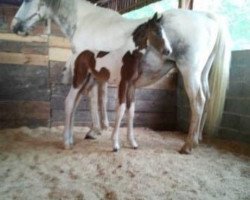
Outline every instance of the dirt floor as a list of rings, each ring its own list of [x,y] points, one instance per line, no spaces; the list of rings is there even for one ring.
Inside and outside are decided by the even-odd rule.
[[[139,128],[135,129],[139,145],[139,150],[130,149],[127,143],[125,134],[126,130],[122,127],[122,149],[117,153],[113,153],[110,138],[111,131],[107,131],[95,141],[83,140],[88,128],[75,128],[76,143],[73,150],[64,150],[62,143],[62,127],[30,129],[24,128],[0,131],[0,199],[23,199],[27,200],[48,199],[84,199],[88,200],[103,199],[113,200],[118,199],[124,200],[128,199],[155,200],[162,199],[166,200],[171,199],[199,199],[204,200],[209,199],[228,200],[232,199],[241,200],[250,200],[250,145],[242,145],[221,141],[214,141],[204,144],[193,150],[192,155],[182,155],[178,153],[183,143],[184,135],[179,133],[165,132],[155,132],[149,129]]]

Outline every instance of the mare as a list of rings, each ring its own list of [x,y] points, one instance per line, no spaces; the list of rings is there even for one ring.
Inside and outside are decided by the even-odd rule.
[[[163,13],[163,20],[162,25],[167,35],[172,51],[168,56],[165,65],[162,69],[167,73],[168,69],[176,67],[182,77],[185,89],[189,100],[191,111],[191,119],[187,138],[180,152],[183,153],[190,153],[193,147],[197,145],[202,138],[203,129],[206,121],[206,131],[211,134],[215,133],[219,124],[224,106],[226,90],[228,84],[230,60],[231,56],[230,42],[230,38],[226,24],[219,16],[205,12],[201,12],[182,10],[168,10]],[[132,20],[133,21],[124,18],[114,11],[98,7],[84,0],[74,0],[70,1],[66,0],[24,0],[24,1],[14,18],[11,26],[13,31],[18,34],[26,35],[35,23],[43,19],[51,18],[60,26],[62,30],[69,39],[71,43],[73,54],[66,64],[65,81],[73,74],[72,70],[75,59],[79,53],[87,49],[100,49],[104,51],[112,51],[118,49],[126,44],[128,37],[136,27],[148,19]],[[97,85],[93,86],[89,93],[90,97],[91,113],[93,124],[92,132],[96,132],[103,126],[108,126],[106,107],[106,96],[107,84],[99,85],[101,93],[99,98],[101,103],[101,122],[100,122],[98,110]]]

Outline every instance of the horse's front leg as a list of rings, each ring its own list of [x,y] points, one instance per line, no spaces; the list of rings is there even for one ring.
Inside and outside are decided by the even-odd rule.
[[[119,138],[120,127],[121,121],[124,115],[126,108],[125,103],[124,103],[117,105],[116,115],[115,124],[112,136],[113,142],[113,151],[116,152],[120,149]]]
[[[91,130],[87,133],[86,138],[87,139],[96,139],[96,136],[101,134],[101,129],[99,116],[98,107],[98,91],[97,84],[95,84],[91,89],[89,93],[90,108],[92,121],[92,126]]]
[[[126,104],[125,106],[126,99],[127,85],[126,81],[124,81],[122,80],[119,85],[118,92],[118,100],[119,102],[116,111],[115,125],[114,128],[112,135],[113,145],[113,151],[116,152],[120,149],[119,138],[119,133],[121,121],[124,115],[126,108]]]
[[[81,98],[80,92],[80,88],[75,88],[72,86],[66,98],[65,103],[65,119],[64,138],[64,145],[65,149],[69,149],[72,148],[74,142],[73,137],[73,130],[74,117],[74,113],[79,102]]]
[[[98,94],[99,104],[101,120],[101,128],[105,130],[107,130],[109,126],[109,123],[107,111],[107,95],[108,89],[107,84],[106,82],[102,82],[97,85],[99,85],[99,89]]]
[[[134,85],[128,88],[127,97],[127,110],[128,108],[127,115],[127,137],[130,144],[134,149],[137,149],[138,147],[138,145],[135,139],[133,124],[134,119],[135,107],[135,89]]]

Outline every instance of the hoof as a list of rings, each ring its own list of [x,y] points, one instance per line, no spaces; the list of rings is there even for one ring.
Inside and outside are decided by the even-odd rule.
[[[85,139],[89,139],[93,140],[97,139],[97,135],[101,135],[100,131],[98,130],[91,129],[87,134],[86,133]]]
[[[113,148],[113,152],[118,152],[120,150],[117,148]]]
[[[85,136],[85,139],[92,140],[94,140],[98,138],[92,134],[88,134]]]
[[[102,130],[106,131],[111,127],[109,125],[102,125]]]
[[[199,143],[198,139],[197,141],[195,141],[193,142],[193,146],[194,148],[198,147]]]
[[[71,144],[64,144],[64,149],[67,150],[71,150],[73,147],[73,145]]]
[[[193,150],[186,145],[184,145],[179,152],[181,154],[191,154],[191,150]]]
[[[138,149],[138,146],[134,146],[133,149],[136,150]]]

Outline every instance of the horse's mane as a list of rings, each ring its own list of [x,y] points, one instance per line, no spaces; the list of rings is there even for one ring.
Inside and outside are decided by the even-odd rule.
[[[137,27],[134,31],[132,35],[133,35],[133,39],[135,43],[135,44],[139,49],[143,49],[147,47],[147,36],[146,34],[148,26],[147,27],[148,23],[149,22],[144,23]]]

